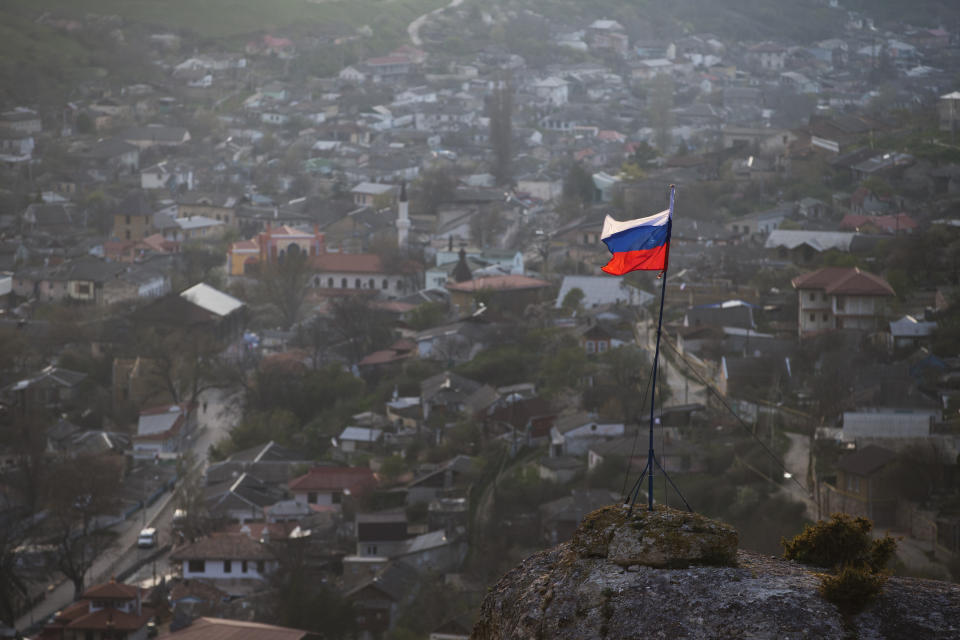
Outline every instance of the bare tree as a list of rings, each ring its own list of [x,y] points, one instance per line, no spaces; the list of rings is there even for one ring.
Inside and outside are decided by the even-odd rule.
[[[512,129],[513,87],[510,79],[501,77],[498,81],[497,85],[488,101],[488,114],[490,122],[490,140],[494,156],[493,173],[499,186],[510,183],[512,176],[511,166],[512,156]]]
[[[51,472],[56,481],[50,483],[47,494],[49,541],[55,548],[56,567],[74,584],[74,599],[83,592],[87,573],[97,558],[111,546],[115,538],[114,532],[103,526],[117,511],[123,458],[83,456],[63,459],[52,464]]]
[[[309,257],[295,245],[291,245],[282,259],[275,263],[262,265],[258,290],[258,297],[276,309],[282,318],[282,326],[288,330],[299,318],[305,295],[311,276],[309,265]]]

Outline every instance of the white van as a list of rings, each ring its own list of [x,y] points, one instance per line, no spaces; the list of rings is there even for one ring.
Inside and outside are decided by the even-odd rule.
[[[137,542],[137,546],[141,548],[151,548],[157,544],[157,532],[155,528],[145,528],[140,531]]]

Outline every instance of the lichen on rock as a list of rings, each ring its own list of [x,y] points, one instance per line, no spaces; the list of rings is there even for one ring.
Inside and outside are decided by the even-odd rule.
[[[681,511],[658,505],[651,511],[636,507],[631,513],[624,505],[611,505],[597,510],[587,515],[573,536],[572,547],[580,558],[605,558],[620,566],[640,565],[663,568],[684,568],[692,565],[715,566],[729,566],[735,564],[739,533],[731,526],[695,513]]]

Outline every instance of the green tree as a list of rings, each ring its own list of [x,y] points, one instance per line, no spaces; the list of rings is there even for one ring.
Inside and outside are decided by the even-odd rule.
[[[594,200],[595,188],[592,175],[579,163],[573,163],[568,170],[564,178],[563,187],[563,197],[583,205],[591,204]]]
[[[585,296],[583,290],[577,287],[575,287],[570,289],[563,299],[561,304],[563,308],[572,311],[578,310]]]

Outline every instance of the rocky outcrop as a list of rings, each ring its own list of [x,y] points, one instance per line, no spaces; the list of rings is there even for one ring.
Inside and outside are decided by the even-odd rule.
[[[713,639],[718,638],[862,638],[960,638],[960,585],[914,579],[890,578],[878,600],[859,615],[844,617],[818,594],[819,576],[800,564],[744,551],[730,550],[729,526],[673,510],[639,513],[627,519],[619,507],[608,507],[585,518],[572,541],[533,555],[503,577],[486,597],[472,636],[474,640],[516,639],[667,638]]]

